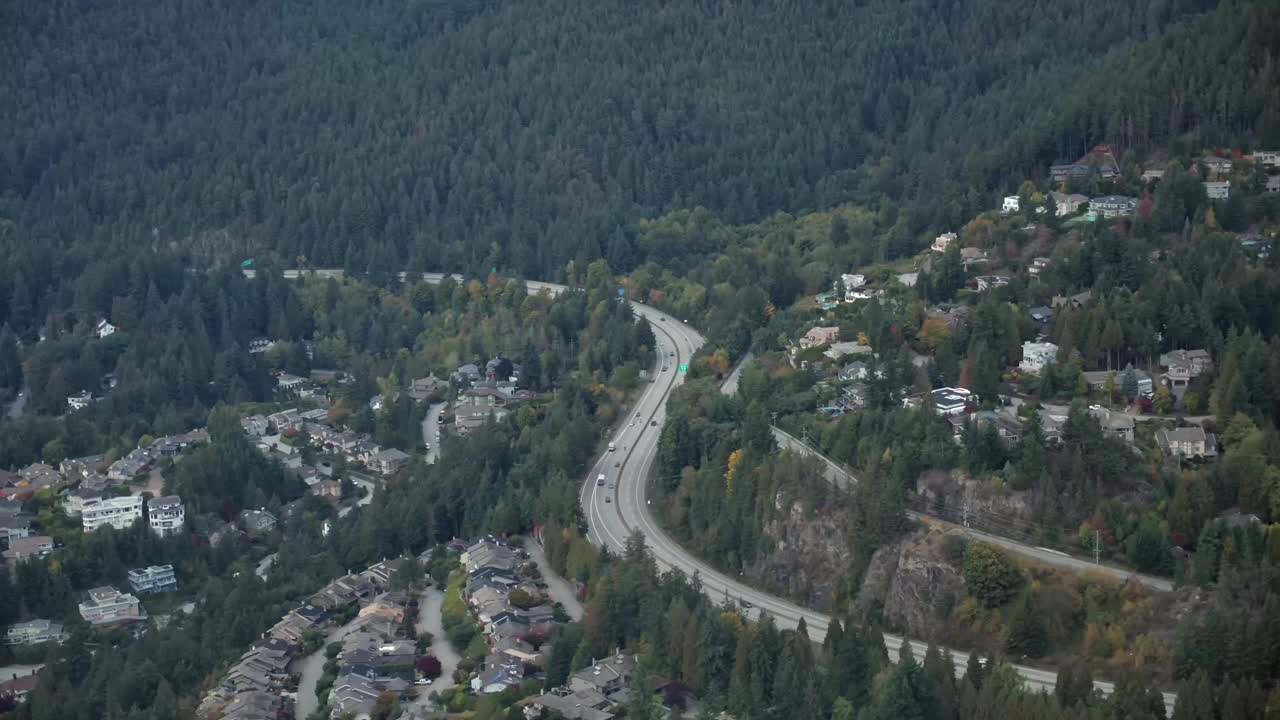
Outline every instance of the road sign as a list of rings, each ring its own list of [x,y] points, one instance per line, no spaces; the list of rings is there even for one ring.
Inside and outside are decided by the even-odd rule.
[[[687,372],[688,368],[688,365],[682,362],[679,366],[679,371],[682,372]]]
[[[619,288],[617,292],[618,296],[621,297],[625,296],[625,292],[624,288]]]

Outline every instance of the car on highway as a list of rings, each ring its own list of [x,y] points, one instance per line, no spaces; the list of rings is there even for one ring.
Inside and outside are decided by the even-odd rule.
[[[633,427],[635,426],[635,422],[634,420],[630,422],[629,421],[628,427]]]
[[[650,424],[652,425],[650,426],[657,426],[658,423],[657,420],[652,420]]]
[[[602,473],[597,476],[597,486],[603,486],[606,481],[606,476]]]
[[[615,462],[615,468],[620,467],[620,460],[619,462]]]
[[[605,497],[605,501],[606,503],[610,503],[612,502],[611,497],[607,496]]]
[[[616,449],[616,444],[611,442],[608,446],[608,451],[613,453]]]
[[[752,603],[742,598],[739,602],[741,607],[745,609],[751,609],[754,607]]]

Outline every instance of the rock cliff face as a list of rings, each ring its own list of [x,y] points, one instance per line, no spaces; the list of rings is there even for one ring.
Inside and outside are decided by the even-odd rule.
[[[744,571],[747,578],[768,591],[785,596],[808,607],[824,611],[831,611],[838,590],[844,583],[847,576],[851,549],[849,545],[849,520],[844,512],[823,509],[807,510],[799,501],[790,505],[787,512],[765,526],[763,531],[773,548]]]
[[[958,569],[948,562],[941,550],[942,533],[919,530],[896,543],[882,548],[873,555],[856,600],[855,611],[860,616],[880,617],[889,627],[905,632],[914,637],[940,637],[946,632],[945,624],[953,609],[965,596],[964,581]]]

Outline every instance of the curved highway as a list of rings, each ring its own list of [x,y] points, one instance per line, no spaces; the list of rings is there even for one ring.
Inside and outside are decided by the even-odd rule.
[[[591,468],[584,481],[579,499],[588,522],[588,540],[614,551],[621,551],[631,533],[640,532],[660,569],[677,569],[690,576],[697,573],[708,595],[754,606],[747,613],[754,617],[766,611],[781,628],[794,628],[803,617],[811,639],[820,643],[827,633],[830,617],[753,588],[711,567],[678,544],[654,521],[647,497],[647,479],[652,475],[660,433],[666,418],[666,404],[672,390],[685,380],[678,366],[690,361],[695,351],[705,343],[701,335],[678,319],[642,303],[631,302],[633,310],[650,323],[657,341],[657,360],[652,381],[609,438],[615,449],[605,451]],[[1032,690],[1054,691],[1056,672],[1015,664],[1015,668]],[[566,289],[563,285],[528,280],[527,288],[532,294],[544,290],[556,295]],[[883,639],[891,658],[896,658],[903,638],[886,634]],[[958,675],[963,674],[968,662],[968,653],[952,650]],[[928,646],[914,641],[910,644],[916,658],[922,658]],[[1095,687],[1110,695],[1114,684],[1095,680]],[[445,275],[428,272],[421,277],[428,282],[439,282]],[[1172,713],[1175,695],[1164,692],[1165,707]],[[342,270],[312,271],[319,276],[339,276]],[[299,277],[299,271],[286,271],[286,277]]]

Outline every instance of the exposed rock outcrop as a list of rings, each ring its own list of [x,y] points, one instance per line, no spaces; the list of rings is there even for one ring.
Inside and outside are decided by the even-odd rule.
[[[825,611],[831,611],[838,590],[847,577],[851,552],[849,544],[849,521],[844,512],[824,509],[808,510],[798,501],[792,503],[785,514],[767,524],[763,531],[773,548],[744,571],[747,578],[771,592],[788,597],[806,606]]]
[[[942,533],[921,529],[893,544],[879,549],[873,556],[860,588],[855,607],[857,616],[879,618],[890,627],[903,631],[914,637],[938,637],[944,635],[946,622],[953,609],[965,596],[965,586],[961,572],[947,560],[942,551]]]

